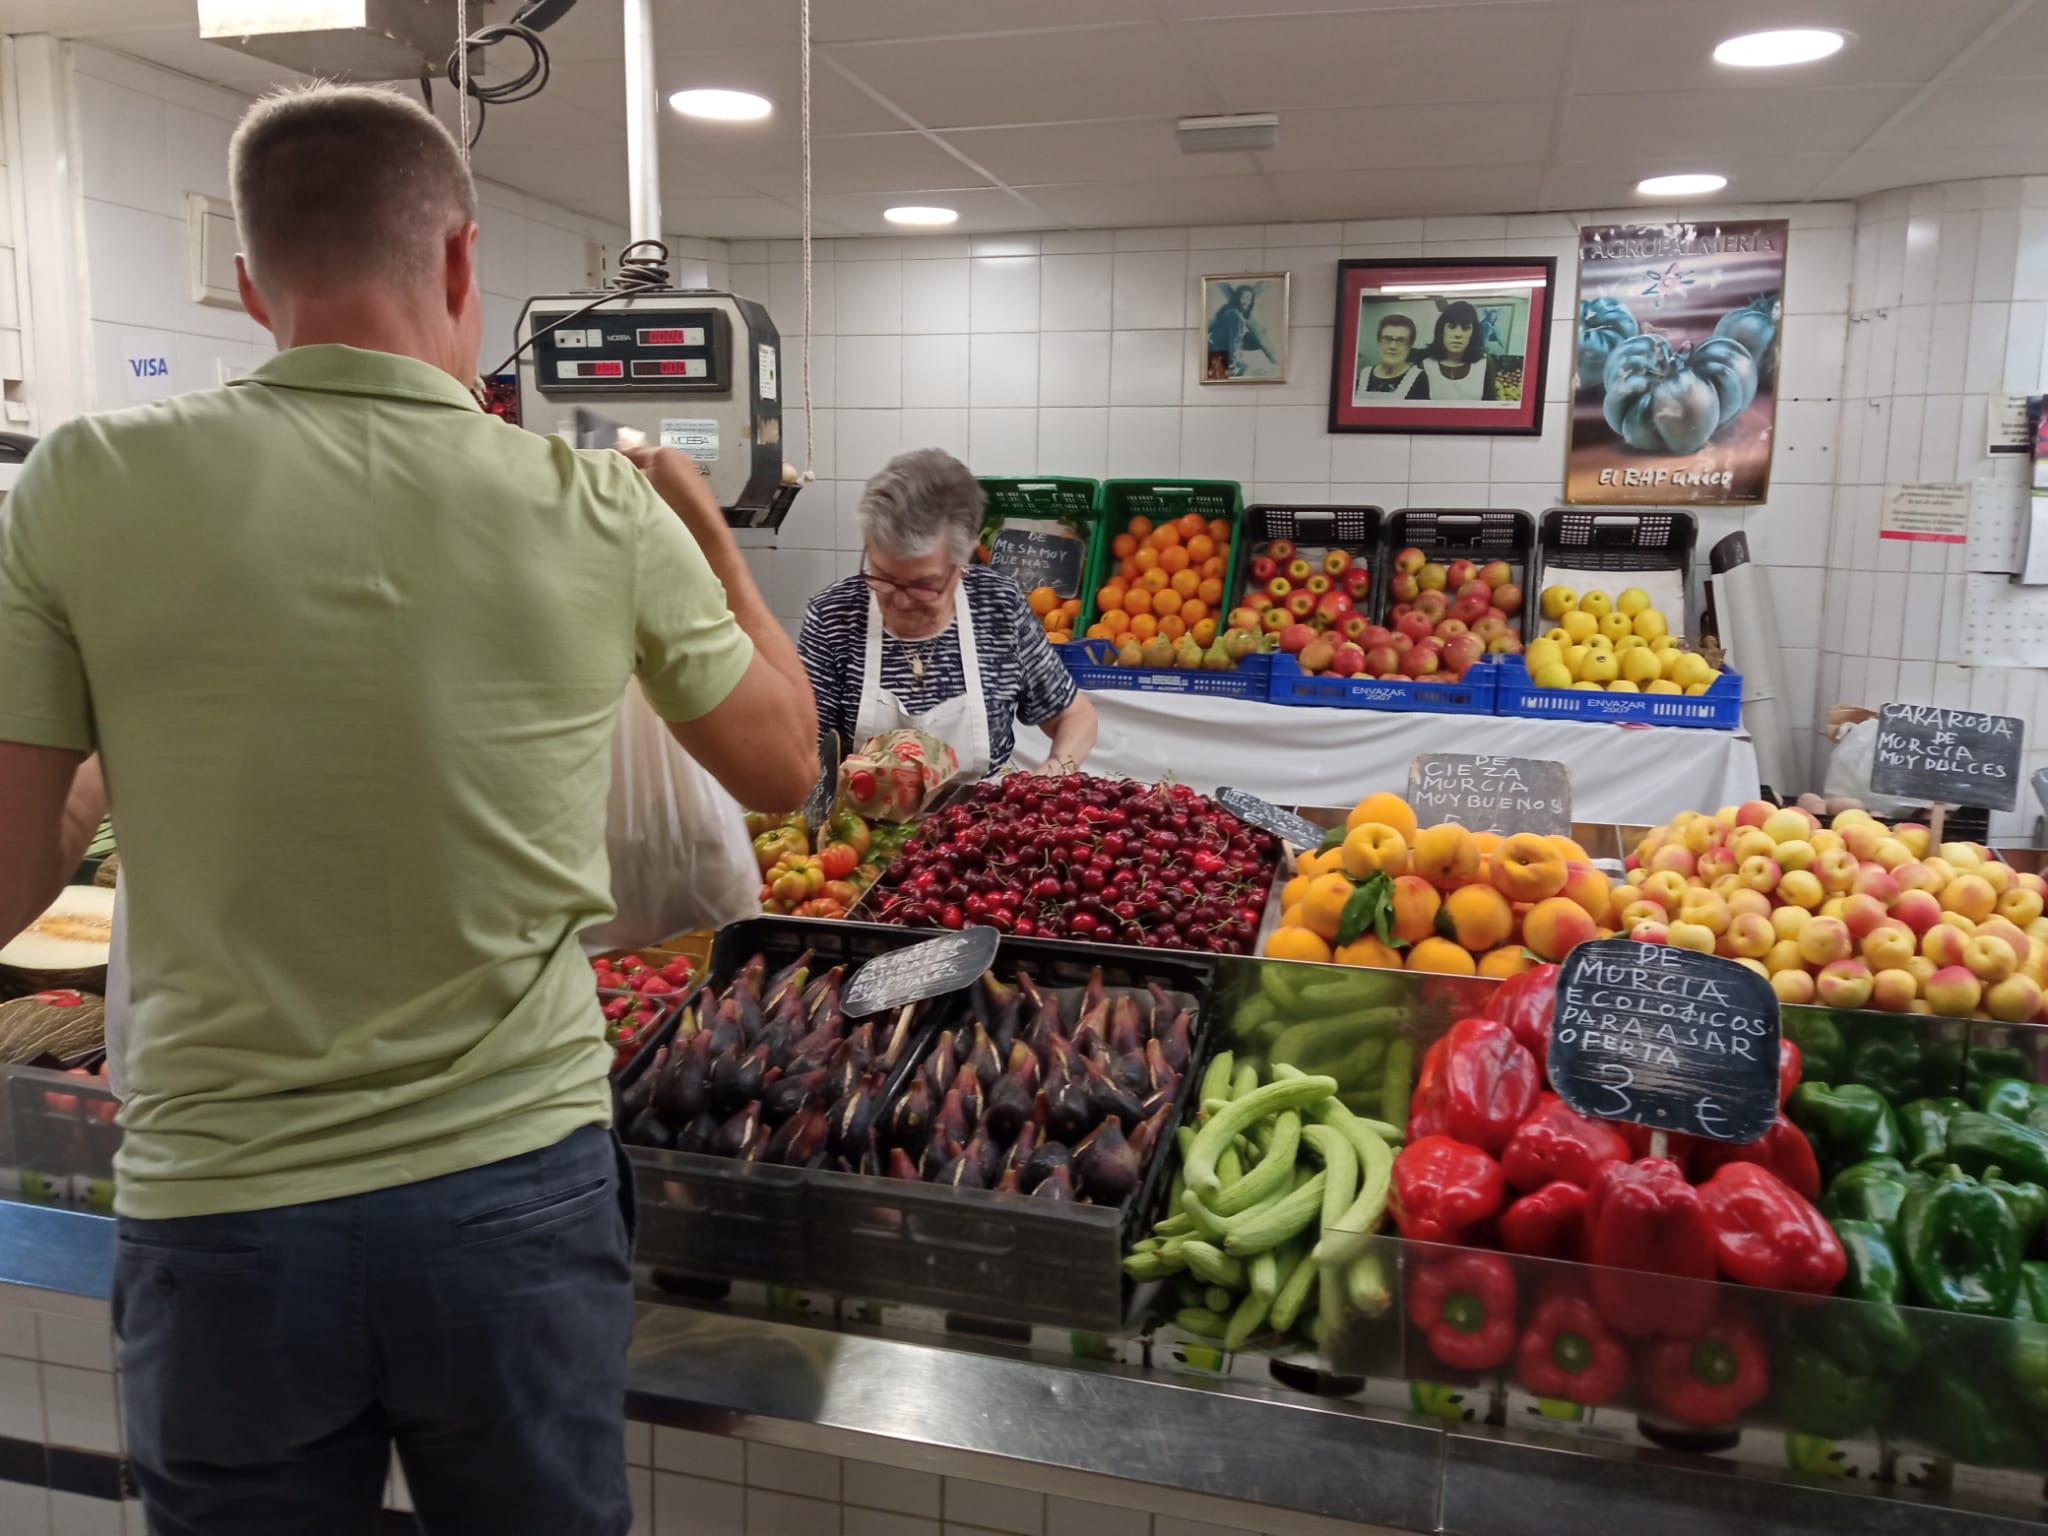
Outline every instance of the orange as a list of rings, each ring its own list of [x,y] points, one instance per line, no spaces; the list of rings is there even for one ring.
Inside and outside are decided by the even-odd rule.
[[[1351,944],[1337,948],[1332,957],[1337,964],[1398,970],[1402,968],[1402,958],[1399,952],[1381,943],[1371,933],[1361,936]]]
[[[1320,935],[1306,928],[1296,927],[1280,927],[1269,937],[1263,952],[1267,958],[1328,963],[1332,957],[1330,946]]]
[[[1224,559],[1217,555],[1202,562],[1200,568],[1200,573],[1205,579],[1212,578],[1221,579],[1224,573]]]
[[[1124,610],[1132,616],[1148,614],[1152,611],[1153,590],[1141,585],[1128,590],[1124,599]]]
[[[1214,519],[1209,522],[1207,527],[1210,537],[1220,546],[1227,546],[1231,537],[1231,526],[1225,519]]]
[[[1129,621],[1128,632],[1139,641],[1151,640],[1158,632],[1157,620],[1147,611],[1134,615]]]
[[[1412,849],[1416,840],[1418,825],[1416,815],[1401,796],[1387,792],[1378,792],[1362,798],[1346,817],[1347,830],[1369,822],[1393,829]]]
[[[1530,958],[1519,946],[1509,945],[1490,951],[1479,959],[1477,970],[1479,976],[1494,979],[1504,979],[1533,968],[1537,962]]]
[[[1437,921],[1438,931],[1474,954],[1486,952],[1505,942],[1513,930],[1514,912],[1506,896],[1492,886],[1473,884],[1452,890],[1445,897]]]
[[[1098,589],[1097,602],[1099,610],[1105,611],[1122,606],[1126,589],[1123,584],[1113,582]]]
[[[1154,548],[1162,551],[1168,548],[1181,546],[1182,539],[1178,529],[1170,523],[1154,530],[1147,541]]]
[[[1159,564],[1160,568],[1171,573],[1185,572],[1189,564],[1189,553],[1183,546],[1169,546],[1161,550]]]
[[[1049,636],[1049,643],[1057,645],[1071,643],[1072,639],[1071,633],[1065,630],[1052,632]]]
[[[1060,612],[1071,618],[1079,615],[1082,606],[1079,597],[1065,599],[1060,605]]]
[[[1066,616],[1055,610],[1045,613],[1042,617],[1043,624],[1048,633],[1057,632],[1061,627]]]
[[[1181,616],[1191,624],[1207,618],[1209,613],[1208,605],[1195,598],[1184,599],[1180,610]]]
[[[1205,531],[1192,534],[1188,537],[1186,546],[1190,559],[1198,563],[1212,557],[1217,552],[1214,540]]]
[[[1442,898],[1433,886],[1418,876],[1402,875],[1395,880],[1392,932],[1397,939],[1412,944],[1434,935],[1437,916],[1442,904]]]
[[[1177,520],[1177,528],[1184,539],[1206,532],[1207,523],[1198,513],[1189,512]]]
[[[1182,600],[1176,592],[1169,588],[1152,595],[1152,610],[1161,617],[1179,613]]]
[[[1302,903],[1303,918],[1305,925],[1327,940],[1334,940],[1345,905],[1349,902],[1355,887],[1353,881],[1343,873],[1324,873],[1313,878]]]
[[[1134,554],[1138,543],[1137,538],[1127,532],[1116,536],[1112,541],[1112,554],[1119,559],[1127,558]]]
[[[1213,642],[1216,635],[1216,621],[1206,616],[1199,616],[1190,622],[1190,633],[1197,643],[1207,649]],[[1181,617],[1185,619],[1188,607],[1198,605],[1184,605]]]
[[[1476,964],[1473,957],[1467,950],[1445,939],[1435,937],[1422,940],[1409,951],[1406,964],[1407,970],[1456,974],[1468,976],[1476,974]]]
[[[1217,577],[1205,577],[1198,580],[1196,595],[1204,602],[1212,606],[1220,606],[1223,594],[1223,582]]]
[[[1146,546],[1140,548],[1133,557],[1133,562],[1138,572],[1147,574],[1159,564],[1159,552],[1154,547]]]
[[[1115,638],[1115,632],[1110,629],[1106,623],[1099,622],[1088,627],[1085,633],[1085,638],[1092,640]]]
[[[1194,571],[1186,569],[1184,565],[1173,573],[1170,584],[1174,591],[1183,597],[1194,597],[1200,588],[1200,578]],[[1162,558],[1162,569],[1170,563]],[[1168,551],[1169,555],[1179,551]]]
[[[1131,620],[1124,610],[1119,608],[1105,612],[1102,616],[1100,627],[1108,631],[1111,638],[1122,635],[1130,628]]]
[[[1055,590],[1048,586],[1041,586],[1033,589],[1028,595],[1027,601],[1033,613],[1042,617],[1055,609],[1059,604],[1060,600]]]
[[[1159,634],[1167,640],[1179,641],[1188,631],[1186,622],[1181,616],[1175,614],[1162,617],[1158,620]]]
[[[1136,578],[1140,573],[1140,569],[1134,558],[1128,558],[1119,562],[1117,570],[1117,579],[1127,584]]]
[[[1161,569],[1155,567],[1143,573],[1139,583],[1149,592],[1157,593],[1168,588],[1170,580],[1170,574]]]
[[[1142,540],[1153,531],[1153,525],[1150,519],[1142,515],[1136,515],[1128,520],[1125,531],[1135,538]]]

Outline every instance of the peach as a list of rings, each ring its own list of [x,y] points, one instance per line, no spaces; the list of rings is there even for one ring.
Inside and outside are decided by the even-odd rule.
[[[1746,958],[1760,958],[1767,954],[1776,942],[1776,936],[1768,918],[1752,912],[1744,912],[1732,916],[1722,940],[1731,956]]]
[[[1892,836],[1905,845],[1914,859],[1924,859],[1931,846],[1931,833],[1929,828],[1919,823],[1900,823],[1892,828]]]
[[[1599,934],[1593,920],[1575,901],[1563,896],[1552,896],[1534,904],[1522,918],[1522,932],[1524,945],[1547,961],[1558,961],[1578,944],[1595,939]]]
[[[1842,917],[1853,939],[1860,941],[1887,918],[1885,903],[1874,897],[1866,895],[1850,895],[1845,901]]]
[[[1513,929],[1514,917],[1512,906],[1503,894],[1490,886],[1475,883],[1453,889],[1444,897],[1437,923],[1440,934],[1452,938],[1470,952],[1480,954],[1492,949],[1506,941]]]
[[[2018,967],[2018,957],[2003,939],[1980,935],[1965,941],[1963,963],[1974,974],[1988,984],[1995,984],[2014,974]]]
[[[1923,865],[1929,872],[1931,880],[1924,888],[1938,894],[1961,873],[1944,859],[1935,857],[1922,860]]]
[[[1855,856],[1847,851],[1836,850],[1820,854],[1814,867],[1826,889],[1831,893],[1842,894],[1851,890],[1860,865]]]
[[[1854,894],[1871,897],[1888,907],[1900,894],[1901,888],[1893,874],[1886,868],[1873,864],[1863,864],[1858,870],[1851,889]]]
[[[1734,874],[1728,873],[1715,878],[1707,887],[1712,893],[1722,898],[1725,903],[1741,888]]]
[[[2025,932],[2002,917],[1995,915],[1977,926],[1976,933],[1980,936],[1991,936],[2003,939],[2023,961],[2030,954],[2031,941]]]
[[[1567,878],[1562,893],[1582,907],[1597,921],[1604,919],[1610,911],[1612,886],[1608,876],[1587,860],[1568,859],[1566,863]]]
[[[1656,851],[1647,862],[1652,872],[1671,871],[1683,876],[1689,876],[1694,873],[1697,863],[1697,854],[1682,845],[1668,844]]]
[[[1997,894],[1988,881],[1978,874],[1971,873],[1959,876],[1942,890],[1940,900],[1944,909],[1968,917],[1974,922],[1981,922],[1996,910]]]
[[[1732,915],[1750,911],[1768,920],[1773,909],[1770,898],[1762,892],[1749,888],[1739,886],[1724,896]]]
[[[1695,869],[1696,878],[1716,886],[1725,878],[1733,878],[1738,867],[1738,862],[1730,851],[1724,848],[1714,848],[1701,855],[1698,860]]]
[[[1880,842],[1884,839],[1883,828],[1874,822],[1858,822],[1838,829],[1843,837],[1846,849],[1860,861],[1873,859]]]
[[[1626,903],[1614,917],[1614,926],[1624,932],[1643,922],[1650,921],[1663,922],[1669,914],[1660,903],[1639,899]]]
[[[1738,882],[1745,887],[1767,895],[1775,890],[1784,872],[1783,866],[1775,859],[1764,855],[1755,855],[1741,860],[1736,871]]]
[[[1936,1013],[1951,1017],[1966,1017],[1977,1008],[1983,994],[1983,984],[1979,977],[1961,965],[1945,965],[1928,978],[1923,986],[1923,995]]]
[[[2026,925],[2025,930],[2030,937],[2048,941],[2048,916],[2036,919]]]
[[[1683,845],[1697,856],[1721,844],[1727,831],[1711,818],[1700,818],[1688,823],[1682,835]]]
[[[1788,869],[1780,881],[1775,893],[1784,903],[1810,911],[1819,906],[1825,898],[1825,890],[1819,877],[1808,869]]]
[[[1913,861],[1912,853],[1904,844],[1893,838],[1884,838],[1879,841],[1869,858],[1888,871],[1901,864]]]
[[[1902,892],[1889,908],[1889,916],[1903,923],[1917,935],[1923,935],[1940,921],[1941,909],[1937,898],[1925,890],[1915,889]]]
[[[1813,1001],[1816,990],[1814,976],[1803,969],[1787,969],[1773,972],[1768,980],[1781,1004],[1794,1005],[1807,1004]]]
[[[1737,820],[1739,807],[1731,804],[1722,806],[1715,811],[1714,818],[1725,827],[1732,828],[1738,824]]]
[[[1946,842],[1940,845],[1938,855],[1959,872],[1975,871],[1984,861],[1984,852],[1978,844],[1963,842]]]
[[[1818,858],[1820,851],[1810,842],[1804,839],[1797,839],[1776,845],[1774,857],[1785,871],[1809,869]]]
[[[1909,1005],[1908,1012],[1924,1016],[1933,1014],[1934,1010],[1925,998],[1919,998]]]
[[[1835,814],[1828,823],[1831,830],[1844,831],[1849,827],[1860,823],[1873,823],[1876,818],[1868,811],[1859,807],[1851,807]]]
[[[1772,837],[1774,842],[1781,844],[1785,842],[1806,839],[1815,828],[1815,824],[1807,814],[1794,807],[1785,807],[1772,812],[1760,825],[1763,831]]]
[[[1817,856],[1826,852],[1846,850],[1846,843],[1840,833],[1830,830],[1824,830],[1814,834],[1807,840]]]
[[[1342,861],[1345,873],[1357,880],[1364,880],[1377,873],[1395,877],[1406,873],[1409,860],[1408,843],[1399,830],[1381,823],[1361,822],[1350,830],[1342,845]]]
[[[1704,954],[1714,954],[1717,940],[1712,930],[1700,925],[1681,921],[1669,925],[1668,942],[1673,946],[1692,950]]]
[[[1944,923],[1938,923],[1921,935],[1920,952],[1940,968],[1958,967],[1964,964],[1964,950],[1969,938],[1960,930]]]
[[[1626,930],[1627,937],[1636,942],[1654,944],[1665,944],[1669,942],[1669,932],[1667,923],[1659,920],[1646,920],[1634,924]]]
[[[1848,900],[1846,896],[1836,895],[1823,902],[1816,915],[1839,919],[1844,919]]]
[[[1801,955],[1810,965],[1819,966],[1846,959],[1853,953],[1854,945],[1846,924],[1837,918],[1815,917],[1803,927],[1796,939]]]
[[[1931,891],[1936,882],[1933,872],[1926,864],[1916,860],[1910,860],[1893,868],[1889,873],[1902,890],[1916,890]]]
[[[1761,978],[1768,980],[1769,973],[1760,960],[1750,957],[1734,957],[1732,963],[1744,968]]]
[[[1507,838],[1492,856],[1490,878],[1495,888],[1514,902],[1534,903],[1563,892],[1569,878],[1566,860],[1544,836],[1522,833]]]
[[[1811,920],[1812,914],[1803,908],[1794,906],[1780,906],[1770,913],[1774,929],[1781,940],[1795,939],[1806,924]]]
[[[1944,912],[1937,926],[1949,926],[1962,933],[1966,937],[1972,936],[1976,931],[1978,925],[1969,917],[1957,912]]]
[[[2014,884],[2020,889],[2030,891],[2048,901],[2048,881],[2038,874],[2026,871],[2015,871]]]
[[[1446,823],[1418,831],[1411,861],[1411,871],[1442,887],[1459,886],[1477,877],[1480,861],[1479,846],[1468,829],[1455,823]]]
[[[1766,968],[1769,973],[1790,969],[1803,969],[1806,963],[1800,953],[1796,942],[1789,939],[1781,939],[1776,942],[1764,957]]]
[[[1902,969],[1888,969],[1877,972],[1873,979],[1869,1007],[1888,1012],[1907,1012],[1918,994],[1918,984],[1910,972]]]
[[[1886,922],[1873,929],[1862,937],[1860,948],[1861,955],[1874,971],[1902,970],[1917,953],[1917,938],[1905,925]]]
[[[1983,1006],[1995,1020],[2014,1023],[2031,1021],[2043,1006],[2043,992],[2039,984],[2025,975],[2015,974],[1993,983],[1984,993]]]
[[[1683,873],[1669,870],[1660,870],[1654,872],[1645,879],[1641,888],[1645,896],[1656,901],[1669,912],[1675,912],[1690,887]]]
[[[1761,800],[1751,800],[1742,803],[1735,811],[1734,822],[1740,828],[1762,828],[1769,818],[1777,812],[1778,808],[1769,802]]]
[[[1824,965],[1816,978],[1817,999],[1828,1008],[1861,1009],[1870,999],[1874,983],[1873,973],[1862,960],[1843,959]]]
[[[2042,894],[2020,886],[2015,886],[1998,895],[1997,910],[1999,915],[2022,928],[2043,914],[2044,900]]]
[[[1430,883],[1418,876],[1404,874],[1394,880],[1394,895],[1391,928],[1394,937],[1412,945],[1434,935],[1436,920],[1442,904],[1440,895]]]
[[[1706,927],[1717,936],[1726,931],[1732,918],[1725,899],[1716,893],[1695,888],[1688,891],[1680,905],[1679,914],[1681,921]]]
[[[1933,960],[1923,955],[1916,954],[1907,963],[1905,969],[1914,977],[1917,987],[1924,993],[1927,981],[1939,968]]]
[[[1740,829],[1729,839],[1727,847],[1739,862],[1761,855],[1775,857],[1778,845],[1759,828],[1751,826]]]

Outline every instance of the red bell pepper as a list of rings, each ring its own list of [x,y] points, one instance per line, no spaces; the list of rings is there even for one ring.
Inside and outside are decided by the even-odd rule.
[[[1481,1016],[1505,1023],[1518,1042],[1531,1052],[1539,1064],[1546,1066],[1551,1034],[1560,966],[1543,963],[1508,979],[1496,988],[1481,1011]]]
[[[1617,1123],[1615,1127],[1630,1147],[1633,1159],[1639,1160],[1655,1156],[1661,1156],[1675,1163],[1681,1170],[1689,1174],[1694,1147],[1697,1139],[1682,1132],[1665,1133],[1664,1147],[1661,1153],[1653,1151],[1655,1134],[1650,1127],[1634,1123]]]
[[[1694,1150],[1690,1170],[1694,1178],[1705,1179],[1732,1162],[1751,1163],[1768,1169],[1808,1202],[1820,1199],[1822,1180],[1814,1148],[1806,1137],[1782,1112],[1772,1126],[1756,1143],[1739,1144],[1701,1140]]]
[[[1515,1275],[1509,1262],[1498,1254],[1467,1252],[1444,1258],[1423,1259],[1411,1269],[1407,1294],[1409,1318],[1421,1330],[1432,1353],[1443,1364],[1456,1370],[1484,1371],[1502,1364],[1515,1350],[1517,1297]]]
[[[1426,1134],[1438,1131],[1497,1156],[1523,1121],[1536,1109],[1541,1091],[1541,1071],[1534,1056],[1518,1042],[1505,1024],[1486,1018],[1468,1018],[1457,1022],[1443,1039],[1444,1052],[1438,1072],[1428,1075],[1426,1093],[1418,1091],[1419,1114]]]
[[[1608,1162],[1631,1160],[1628,1143],[1612,1125],[1577,1114],[1557,1095],[1544,1095],[1538,1108],[1514,1132],[1501,1156],[1503,1171],[1510,1185],[1522,1191],[1536,1190],[1558,1179],[1586,1188],[1601,1165]]]
[[[1716,1300],[1710,1285],[1661,1283],[1648,1275],[1671,1276],[1683,1281],[1713,1281],[1716,1277],[1715,1240],[1699,1196],[1675,1161],[1650,1157],[1633,1162],[1602,1165],[1590,1189],[1587,1216],[1587,1259],[1596,1267],[1592,1277],[1594,1295],[1610,1327],[1637,1338],[1660,1334],[1688,1337],[1699,1332],[1713,1316]]]
[[[1579,1261],[1584,1257],[1585,1219],[1589,1197],[1584,1188],[1561,1179],[1512,1202],[1501,1215],[1499,1233],[1501,1246],[1508,1251],[1531,1256]]]
[[[1440,1037],[1424,1054],[1412,1095],[1406,1140],[1411,1143],[1432,1135],[1448,1134],[1447,1109],[1439,1085],[1448,1048],[1447,1037]]]
[[[1533,1394],[1595,1408],[1615,1398],[1627,1380],[1629,1362],[1626,1347],[1604,1325],[1589,1295],[1574,1285],[1555,1289],[1537,1305],[1517,1347],[1517,1374],[1523,1386]]]
[[[1766,1346],[1760,1331],[1745,1316],[1729,1315],[1716,1320],[1694,1337],[1663,1338],[1645,1347],[1640,1359],[1641,1377],[1651,1400],[1662,1413],[1694,1427],[1714,1427],[1730,1423],[1769,1394],[1769,1381]]]
[[[1803,1060],[1799,1047],[1789,1039],[1781,1036],[1779,1058],[1779,1102],[1782,1109],[1801,1082]]]
[[[1816,1209],[1768,1169],[1749,1162],[1730,1162],[1698,1189],[1722,1273],[1743,1284],[1821,1294],[1831,1293],[1846,1273],[1846,1256],[1835,1231]]]
[[[1485,1152],[1444,1135],[1430,1135],[1410,1144],[1395,1158],[1390,1203],[1401,1234],[1415,1240],[1450,1243],[1462,1241],[1468,1230],[1497,1214],[1505,1198],[1505,1182],[1498,1164]]]

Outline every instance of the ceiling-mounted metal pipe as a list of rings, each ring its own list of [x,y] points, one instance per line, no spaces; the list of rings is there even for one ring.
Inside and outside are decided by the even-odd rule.
[[[629,191],[629,235],[633,241],[662,239],[662,223],[658,138],[660,100],[657,85],[651,0],[623,0],[625,81],[627,116],[627,148]]]

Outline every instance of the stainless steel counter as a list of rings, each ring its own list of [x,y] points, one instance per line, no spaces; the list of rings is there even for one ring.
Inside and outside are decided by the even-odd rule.
[[[716,1307],[650,1303],[642,1308],[633,1348],[628,1401],[634,1418],[909,1466],[934,1455],[974,1454],[1006,1461],[1018,1486],[1035,1486],[1049,1469],[1403,1530],[1491,1536],[1548,1536],[1580,1530],[1655,1531],[1661,1536],[1715,1536],[1736,1529],[1776,1536],[2011,1536],[2040,1529],[2039,1520],[1866,1484],[1825,1483],[1673,1453],[1603,1446],[1573,1437],[1457,1427],[1242,1380],[1203,1381],[1084,1361],[1049,1361],[973,1338],[893,1336],[845,1325],[753,1317]],[[104,1299],[112,1278],[113,1222],[90,1214],[0,1202],[0,1305],[9,1286]]]

